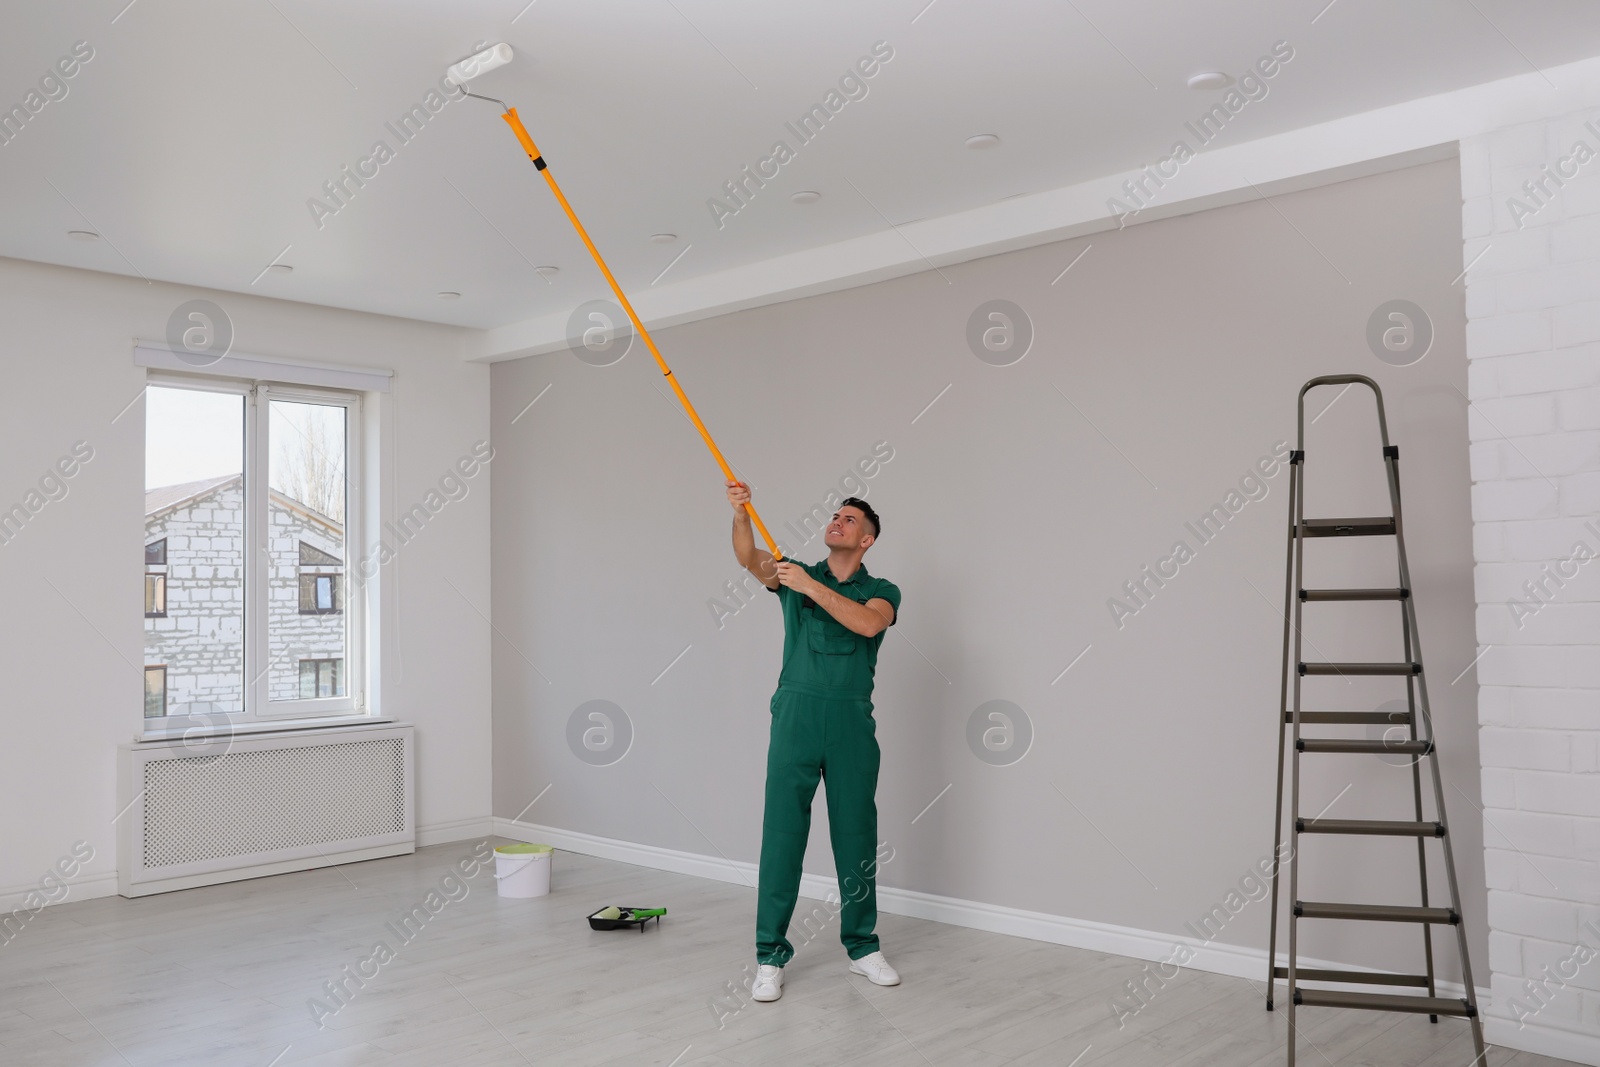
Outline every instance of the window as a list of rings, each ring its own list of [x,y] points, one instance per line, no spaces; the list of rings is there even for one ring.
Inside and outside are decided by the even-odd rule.
[[[145,577],[145,618],[162,618],[166,616],[166,574],[157,572],[146,572]]]
[[[360,401],[357,394],[256,383],[152,375],[146,403],[146,663],[161,676],[147,675],[146,716],[150,730],[187,729],[201,715],[207,724],[364,714],[358,663],[363,619],[346,586],[350,545],[358,543],[351,521],[362,507],[348,472],[357,469]]]
[[[309,699],[336,696],[342,694],[342,661],[338,659],[316,659],[314,660],[301,660],[299,666],[299,677],[300,695],[302,699]]]
[[[342,565],[341,559],[302,540],[299,544],[299,565],[303,567],[338,567]]]
[[[145,619],[166,617],[166,593],[167,541],[164,537],[145,545]]]
[[[145,693],[144,714],[147,719],[166,716],[166,666],[146,666],[144,670],[145,684]]]
[[[303,615],[331,614],[339,611],[337,592],[337,577],[328,575],[303,574],[299,575],[299,613]]]
[[[341,559],[302,540],[299,545],[299,613],[303,615],[333,614],[341,610],[339,592]]]

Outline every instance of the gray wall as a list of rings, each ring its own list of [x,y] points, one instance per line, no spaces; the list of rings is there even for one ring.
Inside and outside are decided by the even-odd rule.
[[[1187,532],[1280,442],[1293,442],[1295,390],[1312,375],[1360,371],[1382,383],[1401,456],[1415,581],[1474,956],[1484,959],[1484,906],[1473,673],[1448,684],[1475,657],[1465,389],[1458,167],[1453,160],[1001,256],[663,331],[657,340],[774,530],[804,513],[881,440],[894,450],[867,485],[887,528],[866,564],[904,589],[902,617],[881,650],[876,701],[883,758],[879,835],[896,848],[884,885],[1177,935],[1220,901],[1270,848],[1288,470],[1281,470],[1120,629],[1107,603]],[[496,484],[493,502],[495,815],[511,818],[552,782],[525,822],[750,862],[758,855],[768,701],[779,665],[781,626],[775,604],[762,598],[717,625],[708,603],[735,576],[720,477],[641,345],[615,366],[594,368],[565,353],[500,364],[493,371]],[[1376,514],[1387,511],[1370,398],[1353,389],[1311,427],[1308,514]],[[1304,867],[1307,899],[1411,902],[1416,888],[1411,844],[1312,840]],[[1409,817],[1410,773],[1370,757],[1320,757],[1309,768],[1304,807],[1346,817]],[[1309,624],[1308,659],[1400,658],[1392,605],[1323,605]],[[1369,314],[1395,297],[1422,305],[1437,331],[1427,358],[1402,369],[1379,362],[1364,340]],[[1037,332],[1030,353],[1010,367],[980,363],[964,338],[969,314],[995,297],[1021,305]],[[591,699],[615,701],[635,730],[630,752],[614,765],[591,767],[568,750],[568,716]],[[1036,735],[1027,756],[1007,767],[982,763],[967,746],[968,717],[997,698],[1024,708]],[[1413,936],[1308,925],[1307,954],[1382,967],[1414,968]],[[1392,585],[1388,540],[1319,547],[1312,584]],[[1397,683],[1321,681],[1306,706],[1366,710],[1404,693]],[[1267,906],[1254,902],[1224,929],[1220,942],[1265,947]],[[831,874],[820,796],[806,869]],[[1313,396],[1313,415],[1336,394]],[[821,558],[817,539],[798,558]]]

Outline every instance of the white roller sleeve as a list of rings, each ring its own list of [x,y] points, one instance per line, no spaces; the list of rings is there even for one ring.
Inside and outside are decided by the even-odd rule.
[[[502,42],[475,54],[449,67],[446,74],[447,80],[456,85],[464,84],[473,78],[505,65],[513,59],[513,51],[510,45]]]

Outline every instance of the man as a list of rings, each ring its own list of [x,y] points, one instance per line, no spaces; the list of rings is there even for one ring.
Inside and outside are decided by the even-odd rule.
[[[886,628],[895,622],[902,595],[893,583],[869,575],[861,559],[882,531],[879,517],[870,505],[855,496],[842,501],[823,534],[829,557],[815,565],[775,561],[770,553],[756,547],[746,504],[750,499],[748,486],[728,480],[727,497],[735,512],[732,539],[737,561],[778,596],[786,630],[779,684],[772,698],[757,912],[757,974],[751,994],[759,1002],[777,1001],[782,993],[783,969],[795,951],[785,935],[795,907],[810,824],[810,808],[819,779],[825,783],[832,846],[843,903],[840,936],[850,960],[849,970],[879,985],[898,985],[900,978],[878,948],[875,885],[877,833],[875,794],[880,758],[871,703],[876,657]]]

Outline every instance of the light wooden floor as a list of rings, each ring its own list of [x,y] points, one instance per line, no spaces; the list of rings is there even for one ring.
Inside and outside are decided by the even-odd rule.
[[[1137,961],[895,916],[882,916],[879,933],[905,982],[885,990],[847,973],[835,922],[799,953],[786,972],[786,993],[778,1004],[748,1003],[719,1030],[709,1005],[752,957],[753,889],[563,853],[555,855],[555,892],[534,900],[500,900],[487,873],[404,946],[385,927],[422,898],[471,843],[427,847],[414,855],[133,900],[111,897],[45,909],[0,954],[0,1060],[6,1067],[104,1065],[285,1067],[289,1064],[480,1067],[523,1064],[676,1066],[737,1064],[1014,1067],[1257,1067],[1284,1063],[1284,1015],[1264,1012],[1260,987],[1247,981],[1185,971],[1120,1031],[1107,1005],[1122,983],[1140,970]],[[1300,1017],[1300,1063],[1312,1067],[1468,1067],[1473,1056],[1463,1022],[1307,1008]],[[381,938],[399,951],[319,1032],[306,1005],[342,967],[368,955]],[[583,916],[610,903],[671,909],[658,929],[590,932]],[[1490,1067],[1558,1067],[1563,1061],[1495,1049]]]

